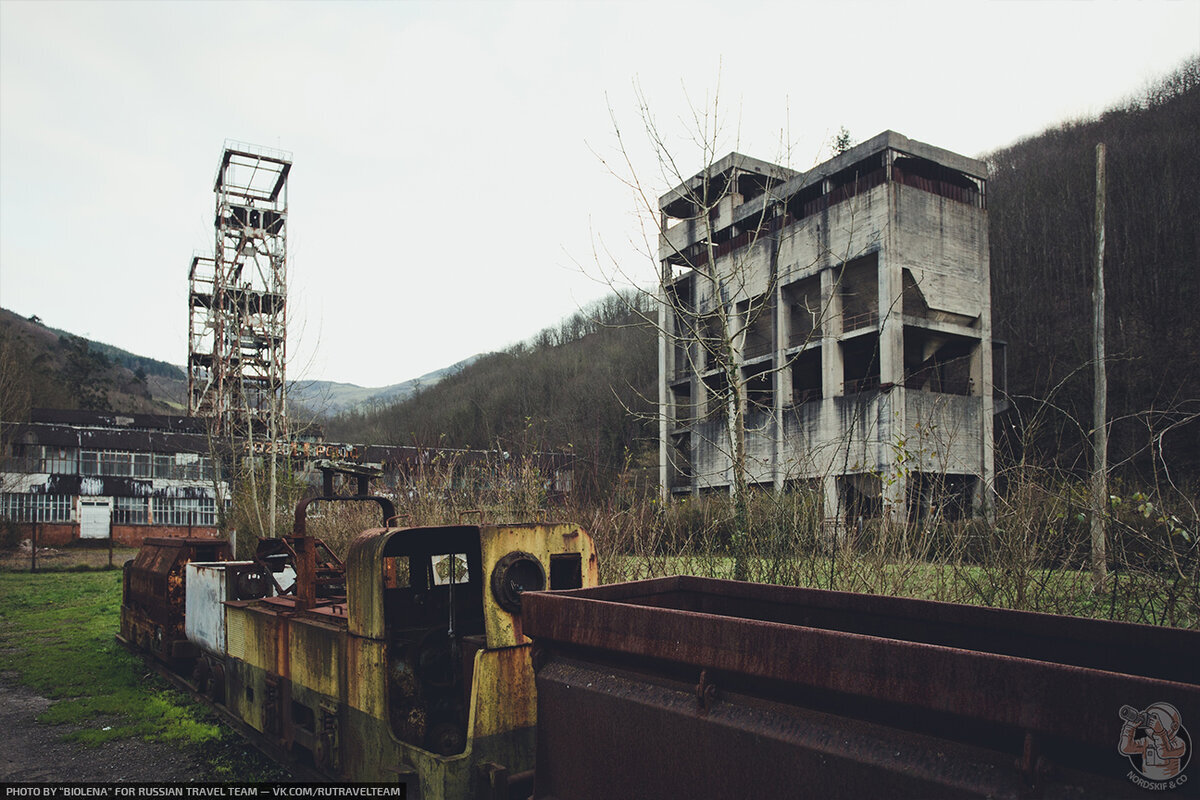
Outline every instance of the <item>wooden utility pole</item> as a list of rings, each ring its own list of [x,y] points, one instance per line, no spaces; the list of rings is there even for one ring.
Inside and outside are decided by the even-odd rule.
[[[1107,577],[1106,554],[1106,518],[1108,502],[1107,483],[1107,449],[1105,331],[1105,298],[1103,265],[1105,244],[1105,215],[1106,195],[1105,166],[1105,145],[1101,143],[1096,146],[1096,205],[1095,216],[1096,244],[1093,298],[1094,333],[1094,364],[1093,455],[1091,527],[1091,560],[1094,588],[1096,592],[1104,591]]]

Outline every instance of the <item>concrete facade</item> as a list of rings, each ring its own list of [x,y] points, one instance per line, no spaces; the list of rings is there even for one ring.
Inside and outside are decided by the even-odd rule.
[[[660,336],[660,477],[664,489],[678,494],[730,490],[738,440],[734,394],[743,406],[746,477],[750,485],[821,491],[827,518],[842,519],[886,513],[894,518],[939,513],[957,516],[987,503],[993,481],[993,364],[986,205],[985,164],[887,131],[804,173],[732,153],[659,199],[662,216]]]

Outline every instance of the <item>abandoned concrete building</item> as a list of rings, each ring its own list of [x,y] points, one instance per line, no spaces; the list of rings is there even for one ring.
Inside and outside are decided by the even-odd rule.
[[[660,479],[664,487],[677,494],[729,491],[739,462],[748,486],[808,490],[821,497],[827,521],[872,516],[962,515],[985,506],[993,483],[993,364],[986,203],[986,166],[981,162],[886,131],[803,173],[732,152],[660,198],[662,225],[659,254],[662,281],[659,326]]]

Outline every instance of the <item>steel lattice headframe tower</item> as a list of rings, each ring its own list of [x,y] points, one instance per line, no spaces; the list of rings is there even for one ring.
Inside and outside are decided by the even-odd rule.
[[[193,256],[189,276],[189,415],[212,417],[216,433],[275,439],[286,435],[287,180],[292,164],[290,153],[227,141],[216,177],[215,248],[213,257]]]

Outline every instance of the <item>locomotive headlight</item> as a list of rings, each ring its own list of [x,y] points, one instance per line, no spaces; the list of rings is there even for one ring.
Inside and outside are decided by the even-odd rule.
[[[491,574],[491,589],[496,602],[507,612],[517,614],[521,609],[521,594],[526,591],[542,591],[546,585],[546,573],[540,561],[534,556],[526,552],[514,551],[506,555],[497,562]]]

